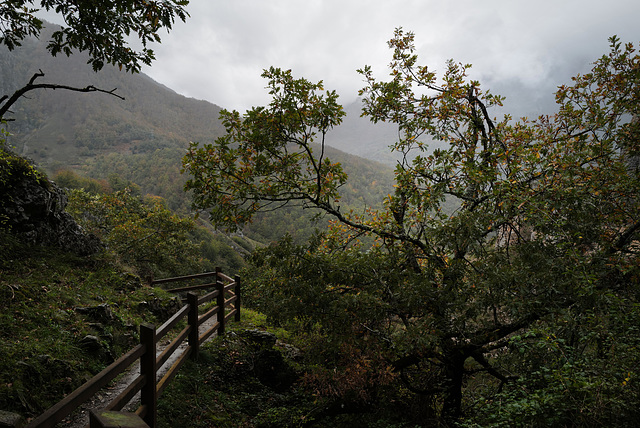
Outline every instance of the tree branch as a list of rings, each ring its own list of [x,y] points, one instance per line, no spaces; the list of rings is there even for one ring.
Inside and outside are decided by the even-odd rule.
[[[107,90],[101,89],[91,85],[82,88],[65,85],[53,84],[46,83],[38,84],[34,83],[37,79],[46,75],[40,70],[34,74],[26,85],[16,91],[9,97],[5,94],[0,100],[0,120],[2,120],[13,104],[28,92],[37,89],[60,89],[78,92],[99,92],[111,95],[125,101],[125,98],[115,93],[117,89]]]

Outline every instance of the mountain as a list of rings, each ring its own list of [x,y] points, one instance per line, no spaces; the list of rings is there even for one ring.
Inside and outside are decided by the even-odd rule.
[[[9,142],[15,146],[18,153],[32,158],[45,167],[53,167],[58,163],[75,167],[85,164],[87,159],[114,151],[133,154],[150,152],[159,148],[186,147],[190,141],[207,140],[222,135],[224,130],[218,119],[220,107],[207,102],[184,97],[142,74],[134,75],[123,72],[115,67],[106,67],[96,74],[86,63],[87,57],[82,54],[52,57],[45,51],[45,41],[27,40],[22,47],[12,52],[0,48],[0,93],[9,94],[26,83],[39,69],[46,75],[36,81],[81,87],[90,85],[109,90],[117,88],[116,93],[126,99],[124,101],[110,95],[101,93],[85,94],[62,90],[36,90],[29,93],[14,106],[13,122],[8,127],[13,136]],[[44,34],[42,40],[48,39]]]
[[[190,141],[212,142],[225,132],[219,119],[220,107],[205,101],[185,97],[160,84],[143,74],[133,75],[108,66],[96,74],[87,63],[85,54],[51,57],[45,49],[45,42],[27,39],[21,48],[11,52],[0,47],[0,95],[11,94],[26,83],[39,69],[46,75],[36,81],[79,87],[90,85],[107,90],[117,88],[115,92],[125,100],[103,93],[81,93],[63,90],[34,90],[15,104],[7,127],[11,135],[7,141],[17,153],[30,158],[52,175],[57,170],[70,169],[82,175],[97,179],[125,180],[139,185],[143,194],[164,196],[170,208],[184,213],[188,210],[190,199],[183,189],[186,177],[180,173],[181,160]],[[330,144],[339,149],[327,149],[332,160],[341,162],[350,179],[344,190],[343,203],[352,208],[381,201],[392,189],[393,174],[390,167],[348,154],[343,151],[391,162],[392,158],[384,158],[382,152],[393,140],[390,126],[374,126],[359,116],[358,105],[346,106],[348,115],[345,123],[330,136]],[[268,216],[259,220],[266,232],[259,235],[266,240],[275,239],[275,231],[294,233],[309,227],[309,216],[295,210],[289,214],[296,220],[275,228],[274,222],[283,222],[286,216]]]
[[[391,165],[394,165],[399,158],[390,151],[389,147],[396,142],[398,138],[397,127],[395,124],[383,123],[374,124],[367,118],[361,117],[362,105],[362,101],[359,99],[343,107],[346,114],[343,124],[333,129],[327,136],[327,144],[342,151],[371,160]]]
[[[131,75],[109,66],[96,74],[86,63],[87,57],[82,54],[52,57],[45,51],[45,41],[27,40],[21,48],[9,53],[4,47],[0,48],[0,95],[9,94],[21,87],[40,69],[46,75],[37,81],[82,87],[91,85],[108,90],[117,88],[116,94],[125,97],[124,101],[110,95],[101,93],[85,94],[60,90],[33,91],[16,104],[10,130],[13,135],[10,141],[18,153],[29,157],[50,170],[64,165],[79,168],[87,163],[88,159],[114,152],[131,154],[148,153],[160,148],[185,148],[190,141],[212,141],[225,132],[218,119],[221,108],[208,102],[185,97],[160,84],[143,74]],[[345,106],[346,118],[342,125],[334,129],[328,137],[328,145],[347,153],[388,164],[395,164],[395,159],[387,148],[397,140],[396,126],[389,124],[372,124],[368,119],[360,117],[361,101]],[[42,40],[48,40],[47,35],[43,33]]]

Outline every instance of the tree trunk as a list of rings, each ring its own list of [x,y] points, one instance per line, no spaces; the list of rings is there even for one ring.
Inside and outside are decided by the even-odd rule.
[[[464,363],[467,357],[460,349],[451,348],[444,351],[445,361],[445,390],[443,396],[443,404],[441,416],[445,426],[454,426],[459,420],[462,415],[461,407],[462,395],[462,389],[464,370]]]

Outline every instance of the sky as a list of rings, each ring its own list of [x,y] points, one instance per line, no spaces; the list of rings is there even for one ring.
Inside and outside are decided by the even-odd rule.
[[[154,79],[183,95],[209,101],[223,107],[240,111],[269,102],[261,72],[271,66],[292,70],[295,77],[304,77],[313,81],[323,80],[326,89],[336,89],[343,103],[353,102],[364,82],[356,70],[370,64],[378,78],[386,78],[392,54],[386,43],[398,27],[414,33],[419,62],[437,71],[444,71],[446,59],[473,64],[470,76],[495,92],[507,96],[507,105],[525,111],[553,106],[553,92],[558,85],[570,82],[571,76],[589,71],[591,63],[608,51],[608,38],[616,34],[625,42],[640,42],[640,0],[528,0],[233,0],[192,0],[186,9],[191,15],[187,22],[176,24],[171,33],[163,36],[162,44],[155,47],[157,61],[143,71]]]
[[[269,102],[261,72],[271,66],[292,70],[294,76],[316,81],[323,80],[325,88],[337,90],[343,104],[353,102],[364,82],[356,70],[370,64],[377,78],[386,78],[391,57],[387,42],[398,27],[414,33],[419,63],[441,72],[447,59],[473,64],[471,76],[493,92],[507,96],[506,105],[518,113],[543,112],[553,107],[553,93],[558,85],[570,82],[571,76],[588,71],[592,62],[608,51],[608,38],[615,34],[625,42],[640,42],[640,1],[636,0],[482,0],[191,0],[186,10],[191,14],[186,23],[178,22],[169,34],[162,35],[162,44],[154,46],[157,61],[142,70],[155,80],[186,96],[206,100],[223,107],[242,111]]]

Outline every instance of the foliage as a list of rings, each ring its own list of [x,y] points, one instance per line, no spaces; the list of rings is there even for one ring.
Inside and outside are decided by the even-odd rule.
[[[338,190],[348,180],[340,165],[327,159],[322,151],[326,130],[341,123],[342,111],[333,93],[319,94],[323,87],[274,68],[264,73],[273,100],[268,107],[253,108],[242,117],[236,112],[222,114],[228,134],[215,145],[191,146],[183,164],[192,177],[185,186],[194,192],[194,207],[208,209],[215,224],[234,228],[249,221],[255,212],[294,202],[320,210],[336,220],[326,235],[305,246],[277,245],[258,255],[255,299],[268,314],[284,323],[302,319],[303,330],[320,324],[328,343],[353,343],[362,353],[373,348],[409,390],[433,398],[433,409],[445,424],[456,424],[473,405],[476,391],[490,404],[489,397],[518,382],[526,382],[528,391],[539,391],[553,409],[563,403],[560,388],[547,387],[524,374],[523,358],[510,345],[512,336],[544,330],[558,336],[570,326],[579,326],[582,314],[592,311],[595,319],[624,324],[611,306],[624,299],[637,317],[638,253],[640,179],[637,164],[640,136],[638,120],[640,58],[630,43],[624,46],[613,36],[610,53],[596,61],[591,72],[558,89],[559,114],[513,123],[508,115],[499,121],[489,116],[489,108],[501,106],[502,98],[482,89],[480,83],[469,78],[470,66],[449,61],[440,80],[430,68],[418,65],[412,34],[398,29],[389,44],[393,51],[389,81],[378,80],[369,66],[359,71],[365,79],[363,114],[372,120],[396,123],[400,137],[393,149],[402,155],[395,172],[395,190],[384,199],[383,208],[352,211],[341,208]],[[583,368],[574,380],[578,386],[581,376],[597,376],[589,381],[618,397],[615,384],[623,379],[601,376],[595,367],[615,362],[611,354],[595,360],[588,357],[608,335],[591,324],[576,365]],[[552,349],[544,349],[540,366],[551,373],[551,379],[563,379],[568,366],[555,363]],[[636,362],[630,347],[617,360],[619,373],[633,373]],[[425,140],[442,142],[444,147],[430,152]],[[358,242],[364,235],[376,240],[373,247]],[[632,330],[621,330],[619,341],[629,340]],[[598,405],[590,417],[606,420]],[[586,393],[593,400],[601,389],[588,387]],[[454,212],[445,212],[444,203],[458,205]],[[319,137],[320,149],[312,144]]]
[[[533,331],[526,337],[516,336],[511,339],[510,347],[521,357],[517,360],[523,374],[517,381],[505,387],[501,392],[480,397],[473,410],[472,426],[633,426],[638,417],[638,402],[640,390],[637,384],[638,350],[638,310],[619,300],[609,307],[615,313],[595,315],[594,310],[578,316],[586,325],[555,331]]]
[[[98,194],[94,195],[82,190],[71,190],[70,195],[70,202],[68,210],[87,231],[96,235],[124,262],[136,266],[143,275],[153,274],[162,276],[166,275],[187,274],[199,269],[198,258],[198,248],[188,237],[195,226],[193,220],[176,215],[167,208],[162,198],[149,196],[144,200],[134,195],[128,188],[109,194]]]
[[[245,260],[237,250],[233,247],[235,239],[231,242],[229,238],[222,234],[212,232],[209,225],[198,225],[194,230],[190,232],[190,238],[193,242],[200,243],[201,267],[202,271],[214,271],[217,267],[221,268],[224,272],[238,272],[245,267]],[[238,238],[237,243],[242,247],[249,246],[245,238]]]
[[[184,214],[188,213],[188,195],[182,190],[185,180],[179,173],[179,159],[184,150],[177,148],[166,148],[143,154],[127,155],[114,152],[89,160],[86,168],[94,178],[108,177],[114,174],[119,176],[121,180],[138,185],[141,192],[163,196],[171,210]]]
[[[160,323],[164,321],[140,305],[141,302],[158,299],[165,304],[171,297],[161,289],[144,287],[139,278],[108,257],[83,258],[51,248],[27,246],[9,233],[0,230],[0,364],[0,408],[30,417],[39,414],[57,402],[138,342],[135,326],[143,322]],[[80,340],[88,334],[99,338],[105,352],[101,357],[80,347]],[[75,309],[85,307],[94,307],[103,304],[107,305],[112,316],[98,320]]]
[[[202,346],[198,362],[189,361],[181,369],[174,382],[170,384],[159,402],[159,426],[224,427],[246,426],[285,427],[303,426],[314,406],[312,394],[305,395],[295,389],[278,393],[260,382],[255,369],[260,349],[241,336],[246,328],[266,327],[259,313],[243,309],[243,320],[241,324],[233,323],[229,325],[230,333],[222,337],[218,337]]]
[[[39,10],[54,11],[63,18],[67,26],[54,32],[46,48],[54,56],[61,52],[68,56],[72,54],[73,50],[86,51],[89,55],[89,62],[95,71],[101,70],[106,63],[125,67],[127,71],[138,72],[143,64],[149,65],[154,58],[154,51],[147,46],[152,42],[160,42],[159,30],[163,28],[170,30],[176,18],[186,21],[187,13],[184,8],[189,2],[185,0],[157,1],[112,1],[102,2],[98,5],[91,1],[81,0],[72,3],[58,0],[9,0],[0,5],[0,43],[11,50],[15,49],[28,36],[39,36],[43,28],[43,21],[35,15]],[[143,45],[139,51],[133,49],[129,38],[133,33]]]
[[[187,181],[185,188],[198,190],[194,195],[194,206],[211,208],[210,219],[217,224],[240,226],[247,223],[254,213],[260,210],[272,210],[285,205],[292,200],[305,202],[310,205],[319,204],[328,204],[330,200],[337,197],[337,188],[347,180],[339,164],[332,164],[324,155],[324,140],[328,131],[341,122],[343,114],[342,107],[338,105],[335,91],[322,94],[323,89],[322,82],[314,84],[304,79],[294,79],[290,71],[272,68],[262,74],[269,80],[268,88],[273,100],[268,108],[254,108],[242,117],[236,112],[222,111],[220,117],[228,134],[217,139],[215,145],[207,144],[200,148],[193,142],[184,160],[185,169],[194,177]],[[319,147],[311,147],[317,135],[321,142]],[[317,157],[313,155],[315,149]]]
[[[96,212],[95,201],[101,198],[113,199],[118,197],[113,193],[121,194],[126,193],[131,200],[146,201],[160,204],[165,211],[163,215],[169,215],[169,211],[173,211],[169,224],[178,219],[188,225],[190,221],[182,217],[170,208],[168,202],[162,198],[148,195],[142,199],[140,195],[140,188],[137,184],[123,178],[115,173],[110,174],[108,180],[98,180],[82,176],[70,170],[61,169],[52,177],[59,186],[67,189],[72,194],[70,211],[87,227],[99,229],[95,215],[106,215],[114,222],[119,221],[111,216],[105,211]],[[184,247],[189,247],[197,249],[197,255],[192,254],[187,258],[188,264],[173,272],[182,271],[193,273],[189,269],[212,271],[217,267],[229,272],[236,272],[245,266],[244,260],[239,253],[232,248],[229,238],[223,235],[214,233],[208,226],[201,221],[196,221],[190,226],[185,228],[186,234],[179,234],[177,239],[185,239],[189,242],[183,244]],[[238,245],[245,247],[249,246],[246,239],[237,237]],[[93,231],[103,237],[111,233],[104,230],[97,231]],[[133,261],[137,267],[141,267],[141,263]],[[197,268],[192,262],[198,259]],[[119,245],[111,248],[118,251]],[[146,265],[150,260],[145,260],[142,265]],[[94,222],[90,222],[86,218],[91,218]],[[171,233],[169,229],[162,233]],[[183,262],[176,260],[178,264]],[[147,204],[147,208],[152,207]]]
[[[112,188],[106,180],[96,180],[84,177],[83,177],[68,169],[63,169],[56,172],[53,178],[57,185],[62,188],[71,189],[82,189],[89,193],[95,194],[102,193],[108,193],[112,191]]]
[[[295,350],[305,338],[291,335],[289,331],[269,325],[263,314],[249,309],[243,309],[243,322],[229,324],[230,331],[223,337],[218,337],[202,346],[198,362],[188,361],[164,393],[159,402],[159,426],[222,427],[300,427],[305,426],[328,427],[354,426],[359,427],[411,427],[420,425],[411,423],[408,417],[387,412],[387,406],[361,408],[357,415],[349,414],[349,402],[339,399],[323,397],[315,392],[318,383],[312,381],[318,366],[291,354],[291,349]],[[258,329],[275,334],[278,339],[275,346],[266,352],[280,354],[297,372],[310,374],[286,390],[277,392],[260,381],[258,366],[264,348],[247,339],[246,333],[248,329],[254,331]],[[389,397],[397,407],[400,397]]]

